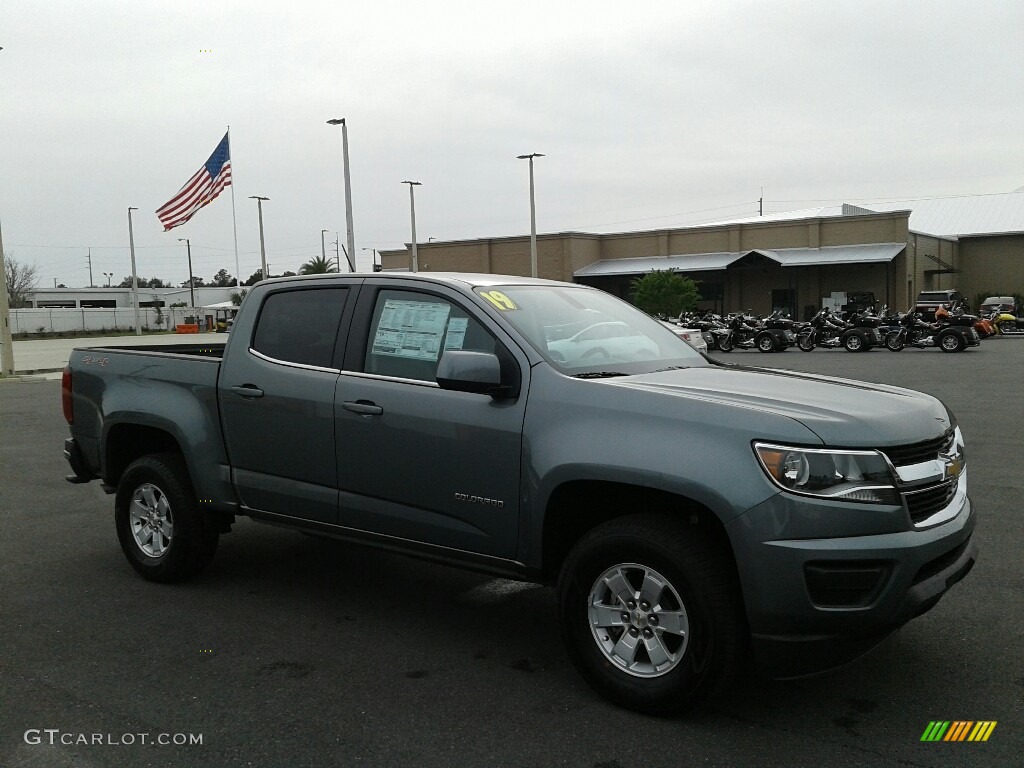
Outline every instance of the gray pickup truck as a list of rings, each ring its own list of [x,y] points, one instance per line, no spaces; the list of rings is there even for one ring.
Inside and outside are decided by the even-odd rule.
[[[225,347],[85,348],[74,350],[64,376],[62,401],[72,436],[64,444],[74,483],[100,479],[114,500],[115,531],[130,564],[154,581],[180,581],[203,570],[237,515],[523,580],[556,585],[564,645],[579,671],[601,694],[626,707],[659,714],[694,706],[723,689],[748,658],[769,676],[786,677],[821,671],[857,657],[904,623],[929,609],[975,564],[974,515],[967,493],[963,437],[945,405],[925,394],[887,386],[718,363],[699,354],[655,320],[604,292],[579,285],[496,275],[410,273],[286,278],[259,283],[245,299]]]

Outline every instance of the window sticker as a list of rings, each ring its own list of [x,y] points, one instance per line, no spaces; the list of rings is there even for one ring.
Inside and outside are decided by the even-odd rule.
[[[518,309],[513,301],[503,293],[497,290],[493,290],[489,292],[481,292],[480,295],[487,300],[498,309],[502,311],[513,310]]]
[[[371,349],[371,354],[437,362],[450,310],[448,303],[387,299],[379,320]]]
[[[464,346],[465,337],[468,325],[468,318],[453,318],[449,321],[444,346],[445,350],[461,350]]]

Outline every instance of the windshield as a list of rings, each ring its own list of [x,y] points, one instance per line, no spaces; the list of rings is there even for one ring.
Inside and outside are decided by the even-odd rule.
[[[629,304],[602,291],[581,286],[558,285],[554,286],[510,286],[477,288],[476,292],[498,310],[534,347],[550,364],[562,373],[575,376],[622,375],[645,373],[677,367],[704,366],[709,364],[698,352],[655,319]]]

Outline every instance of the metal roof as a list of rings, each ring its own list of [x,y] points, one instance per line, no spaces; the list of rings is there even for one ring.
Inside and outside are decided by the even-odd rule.
[[[819,248],[767,249],[758,248],[754,251],[778,262],[785,267],[820,265],[833,265],[890,262],[907,247],[905,243],[887,243],[885,244],[869,244],[838,246],[831,246]]]
[[[969,196],[911,199],[863,203],[858,206],[846,206],[846,214],[861,215],[872,212],[887,213],[910,210],[909,229],[914,232],[950,238],[972,235],[985,235],[1024,232],[1024,191],[1018,190],[1014,192]],[[718,226],[742,223],[762,223],[817,218],[839,217],[844,215],[844,205],[832,205],[721,221],[700,226]]]
[[[749,252],[728,252],[676,255],[664,257],[650,257],[611,259],[601,260],[588,265],[574,272],[574,277],[585,277],[619,275],[636,275],[658,270],[675,270],[683,272],[711,271],[724,269],[730,264],[740,259]]]
[[[674,270],[685,273],[727,269],[731,264],[752,253],[758,253],[774,260],[784,267],[795,266],[852,264],[889,262],[907,247],[905,243],[886,243],[822,247],[824,248],[752,249],[740,252],[729,252],[677,255],[665,257],[650,257],[611,259],[602,260],[586,266],[574,272],[574,277],[587,277],[621,275],[639,275],[656,270]]]

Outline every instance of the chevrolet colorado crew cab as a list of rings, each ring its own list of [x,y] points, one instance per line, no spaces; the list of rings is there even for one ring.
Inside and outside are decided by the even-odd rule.
[[[152,581],[181,581],[203,570],[238,516],[556,587],[562,636],[573,664],[597,691],[620,705],[657,714],[693,707],[722,689],[748,660],[775,678],[803,675],[846,663],[934,604],[975,564],[975,515],[967,493],[963,437],[951,412],[932,396],[888,386],[714,362],[700,354],[656,320],[607,293],[580,285],[497,275],[395,273],[294,277],[261,282],[246,296],[226,345],[75,349],[63,376],[63,406],[72,436],[64,442],[73,483],[99,479],[114,498],[114,522],[121,548],[135,570]]]

